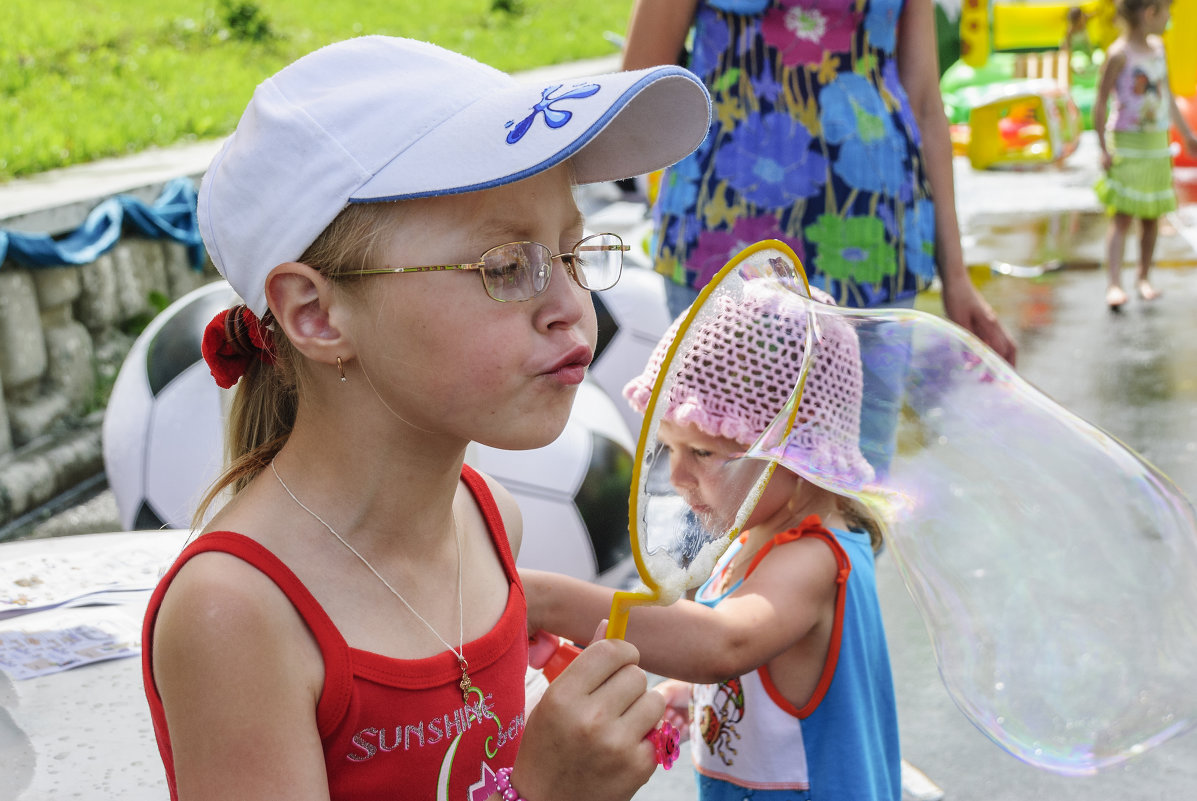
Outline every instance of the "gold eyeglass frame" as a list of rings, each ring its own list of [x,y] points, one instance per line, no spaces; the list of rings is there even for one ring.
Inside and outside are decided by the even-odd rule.
[[[615,284],[622,273],[622,254],[630,251],[630,246],[623,243],[622,237],[614,233],[602,232],[583,237],[569,252],[553,254],[551,249],[541,243],[528,240],[513,241],[495,246],[485,251],[479,261],[471,263],[378,268],[342,273],[347,276],[357,276],[448,271],[454,270],[479,271],[487,295],[497,302],[522,302],[533,299],[547,290],[552,273],[551,266],[554,260],[561,259],[570,277],[580,287],[589,291],[601,291]],[[549,254],[548,263],[551,268],[543,288],[526,298],[500,299],[492,294],[484,272],[487,256],[496,251],[514,245],[536,245]],[[579,277],[575,262],[581,251],[619,251],[621,255],[620,267],[614,281],[608,286],[596,289],[585,285]],[[588,240],[603,236],[618,239],[619,245],[598,245],[582,246]]]

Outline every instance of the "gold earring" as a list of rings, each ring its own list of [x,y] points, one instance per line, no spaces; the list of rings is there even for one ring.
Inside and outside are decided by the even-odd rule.
[[[340,382],[344,383],[348,381],[347,380],[342,359],[338,356],[336,359],[338,370],[339,370]]]

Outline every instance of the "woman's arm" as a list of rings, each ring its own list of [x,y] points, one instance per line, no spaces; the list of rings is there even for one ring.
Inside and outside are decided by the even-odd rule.
[[[667,64],[676,64],[695,14],[697,0],[636,0],[629,25],[624,49],[622,66],[624,70],[638,69]]]
[[[945,312],[949,319],[971,331],[1013,365],[1016,357],[1016,346],[991,308],[973,284],[964,263],[955,204],[951,140],[940,89],[932,0],[907,0],[898,27],[897,61],[900,81],[907,94],[922,137],[922,150],[935,208],[936,237],[935,246],[937,268],[942,284],[942,293]]]
[[[640,650],[640,664],[651,673],[692,682],[711,683],[746,673],[763,665],[807,636],[830,611],[835,598],[837,565],[830,549],[821,541],[804,539],[776,547],[735,593],[714,608],[682,599],[667,607],[643,606],[631,609],[626,636]],[[528,600],[530,630],[541,629],[581,642],[592,634],[596,622],[609,614],[613,593],[612,589],[553,573],[522,569],[521,574]]]

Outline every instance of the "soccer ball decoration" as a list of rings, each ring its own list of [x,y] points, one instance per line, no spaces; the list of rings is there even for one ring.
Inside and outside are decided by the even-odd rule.
[[[571,415],[561,435],[546,447],[523,451],[507,451],[474,444],[467,450],[466,463],[498,480],[515,497],[523,516],[523,540],[518,562],[520,566],[554,571],[612,586],[625,586],[636,576],[628,532],[628,505],[635,443],[614,402],[589,378],[581,384]]]
[[[623,386],[642,372],[658,342],[672,323],[665,295],[665,277],[651,269],[626,266],[618,283],[609,289],[592,294],[598,318],[598,340],[594,359],[588,374],[614,402],[630,431],[638,436],[642,417],[627,404],[622,395]]]
[[[202,494],[219,473],[222,463],[224,410],[231,393],[218,388],[201,356],[201,342],[205,326],[219,311],[241,301],[227,282],[219,281],[201,287],[181,297],[156,316],[135,341],[116,378],[104,417],[102,428],[103,457],[108,481],[115,497],[121,524],[127,529],[186,528]]]

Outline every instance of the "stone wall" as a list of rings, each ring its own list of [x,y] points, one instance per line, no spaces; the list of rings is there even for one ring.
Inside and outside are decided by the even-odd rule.
[[[209,264],[203,272],[192,269],[185,246],[170,240],[145,239],[127,231],[114,248],[89,265],[27,269],[10,260],[0,265],[0,528],[103,472],[100,432],[105,402],[120,365],[138,333],[165,303],[219,277]],[[61,208],[19,218],[19,227],[32,231],[38,222],[50,222],[60,229],[46,232],[57,235],[81,223],[82,205],[77,213],[64,215]],[[10,227],[11,219],[0,218],[0,227]],[[161,185],[144,187],[149,195]]]

